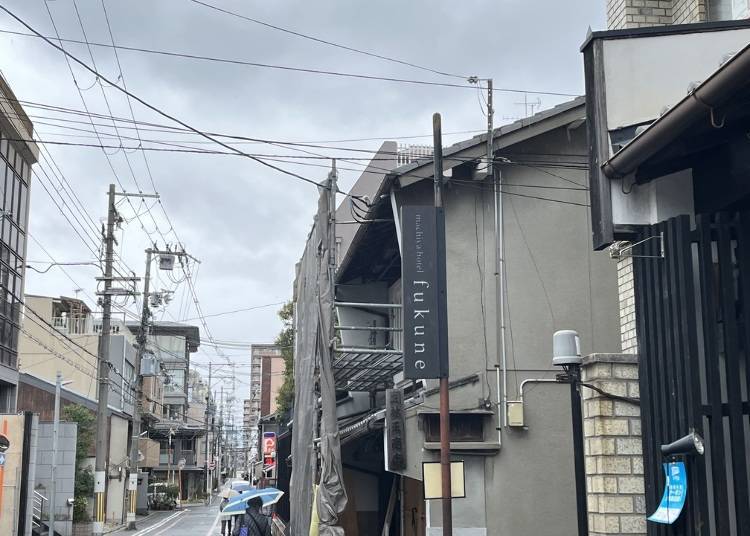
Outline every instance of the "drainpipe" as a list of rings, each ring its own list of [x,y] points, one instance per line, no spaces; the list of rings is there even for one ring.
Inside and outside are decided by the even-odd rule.
[[[500,187],[501,181],[501,170],[494,167],[493,172],[494,181],[495,251],[496,313],[498,318],[496,379],[497,389],[498,424],[497,428],[498,436],[498,444],[502,445],[502,427],[507,426],[507,368],[505,330],[505,296],[504,273],[504,240],[502,195]],[[502,400],[500,392],[502,374]],[[500,414],[502,410],[502,422]]]

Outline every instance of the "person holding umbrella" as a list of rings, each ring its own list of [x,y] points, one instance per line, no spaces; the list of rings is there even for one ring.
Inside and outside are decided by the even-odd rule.
[[[231,536],[232,522],[232,517],[227,517],[221,520],[221,532],[222,536]],[[219,507],[222,512],[229,503],[229,496],[224,496],[221,501]]]
[[[261,512],[263,505],[263,500],[259,497],[253,497],[247,501],[247,507],[245,512],[235,524],[234,530],[231,536],[271,536],[271,520]]]

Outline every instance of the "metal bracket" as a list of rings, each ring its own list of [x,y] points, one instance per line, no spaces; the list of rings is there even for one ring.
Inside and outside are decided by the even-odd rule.
[[[609,253],[611,258],[618,260],[626,258],[656,258],[661,259],[665,258],[665,247],[663,232],[658,235],[652,236],[631,244],[621,247],[616,244],[610,247]],[[654,239],[658,239],[660,244],[660,251],[658,255],[643,255],[633,254],[632,251],[635,247]]]

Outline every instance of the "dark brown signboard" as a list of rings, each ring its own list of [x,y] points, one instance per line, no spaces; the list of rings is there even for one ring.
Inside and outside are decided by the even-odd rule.
[[[445,231],[443,210],[430,206],[402,206],[402,274],[403,296],[403,340],[404,374],[407,379],[434,379],[448,375],[448,346],[446,312],[445,273]]]
[[[386,425],[387,449],[387,470],[391,471],[404,470],[406,465],[404,401],[403,392],[399,389],[388,389],[386,392],[386,413],[385,417]]]

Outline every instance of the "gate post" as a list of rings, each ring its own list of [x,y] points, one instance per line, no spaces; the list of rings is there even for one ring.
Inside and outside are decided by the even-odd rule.
[[[586,387],[582,387],[584,402],[583,414],[584,425],[589,529],[591,536],[636,535],[646,535],[646,521],[641,432],[640,408],[627,402],[615,400]],[[625,397],[637,398],[639,394],[638,373],[638,356],[634,354],[593,354],[585,357],[581,369],[583,382],[591,384],[608,393]]]

